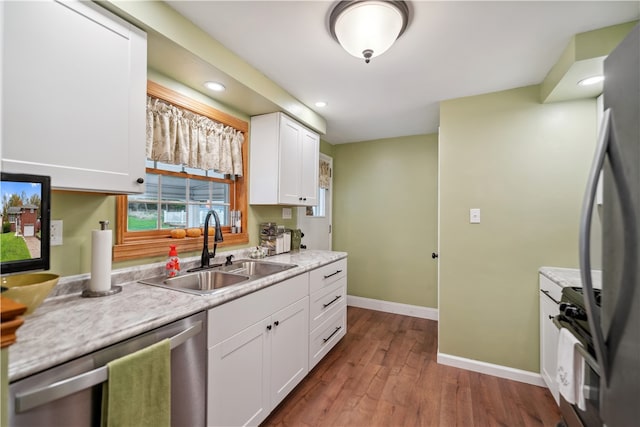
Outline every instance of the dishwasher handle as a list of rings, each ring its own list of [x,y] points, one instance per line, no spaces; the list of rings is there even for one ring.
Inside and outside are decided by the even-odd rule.
[[[108,366],[103,366],[98,368],[67,379],[62,380],[37,389],[17,394],[15,400],[15,407],[16,413],[21,413],[42,405],[94,386],[108,380]],[[170,348],[173,349],[181,345],[202,331],[202,321],[199,321],[183,331],[170,338]]]

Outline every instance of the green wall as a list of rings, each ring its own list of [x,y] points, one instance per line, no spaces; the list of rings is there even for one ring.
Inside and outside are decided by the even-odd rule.
[[[437,307],[436,263],[431,258],[431,252],[436,251],[437,239],[437,178],[438,146],[437,135],[421,135],[333,146],[334,156],[333,249],[349,253],[348,288],[349,295],[427,307]]]
[[[61,276],[89,273],[91,269],[91,231],[99,228],[99,220],[110,220],[110,228],[115,229],[115,196],[108,196],[77,192],[54,192],[52,196],[52,219],[63,219],[63,246],[51,246],[51,262],[50,271]],[[249,244],[220,247],[218,253],[258,245],[258,223],[263,222],[276,222],[284,225],[288,228],[296,228],[297,214],[297,209],[292,208],[292,219],[282,220],[282,206],[249,206],[248,226],[250,235]],[[165,260],[165,256],[112,263],[114,269],[150,263]],[[199,251],[185,253],[180,253],[184,257],[195,256],[199,255]]]
[[[578,267],[578,225],[583,193],[596,141],[596,104],[594,99],[546,104],[539,104],[539,86],[523,88],[442,102],[440,114],[440,179],[439,352],[519,369],[537,372],[539,360],[539,311],[538,270],[540,266]],[[469,224],[469,208],[481,208],[481,224]]]

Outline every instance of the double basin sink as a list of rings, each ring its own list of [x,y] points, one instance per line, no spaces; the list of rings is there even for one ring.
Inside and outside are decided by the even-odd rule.
[[[170,278],[163,276],[158,276],[140,280],[141,283],[200,295],[209,294],[230,286],[244,283],[284,271],[296,267],[296,264],[291,264],[254,260],[238,260],[229,265],[214,267],[210,269],[205,269]]]

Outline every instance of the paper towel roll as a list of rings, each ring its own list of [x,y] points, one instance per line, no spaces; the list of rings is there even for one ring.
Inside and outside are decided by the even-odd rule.
[[[91,278],[89,288],[91,291],[100,292],[109,291],[111,288],[111,272],[112,230],[107,229],[105,230],[92,230],[92,251]]]

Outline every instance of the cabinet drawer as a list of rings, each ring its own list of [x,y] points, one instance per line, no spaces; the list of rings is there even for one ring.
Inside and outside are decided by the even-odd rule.
[[[540,291],[556,301],[559,302],[561,298],[562,290],[561,286],[542,275],[540,275],[539,278]]]
[[[336,345],[336,344],[346,333],[346,308],[343,308],[328,319],[319,327],[311,333],[309,341],[309,371]]]
[[[310,293],[317,291],[347,276],[347,260],[343,259],[324,266],[310,272]]]
[[[336,312],[345,307],[346,303],[346,279],[344,277],[331,285],[312,294],[310,300],[309,330],[312,331],[328,318],[332,316]]]

